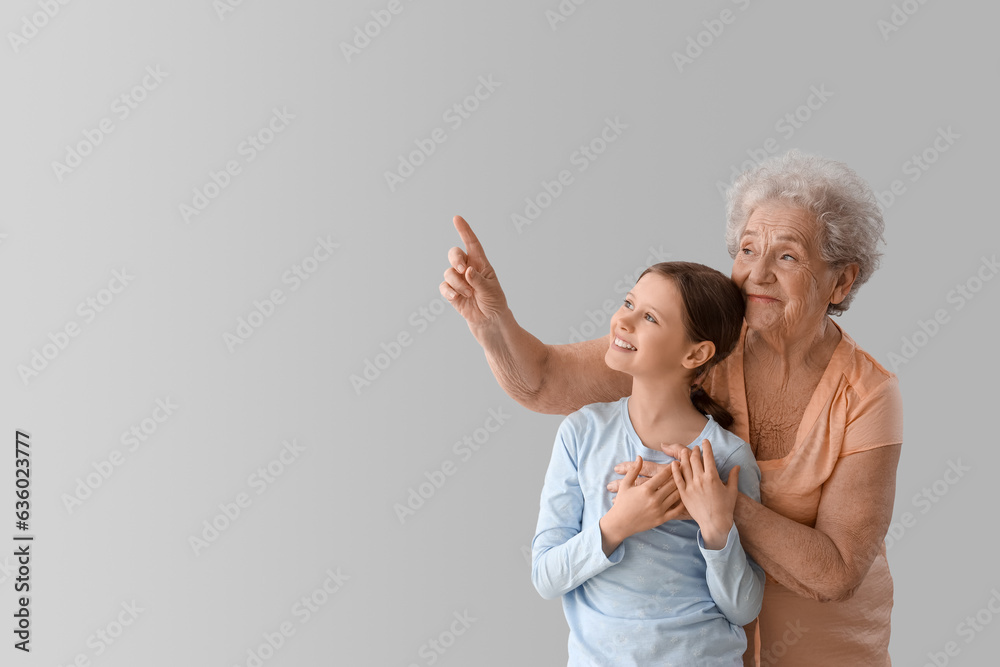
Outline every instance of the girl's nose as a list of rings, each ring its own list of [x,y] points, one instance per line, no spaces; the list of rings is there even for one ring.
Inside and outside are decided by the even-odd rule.
[[[632,312],[631,312],[618,316],[616,324],[616,328],[619,327],[628,331],[633,330],[634,326],[632,319]]]

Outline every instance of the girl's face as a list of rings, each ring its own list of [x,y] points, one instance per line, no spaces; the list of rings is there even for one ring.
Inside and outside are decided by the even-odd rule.
[[[707,341],[696,343],[690,342],[683,323],[684,309],[682,298],[672,279],[651,272],[643,275],[626,297],[621,307],[612,317],[610,323],[612,339],[604,359],[610,368],[636,376],[649,375],[659,377],[667,375],[687,376],[690,370],[699,366],[714,355],[714,345]]]

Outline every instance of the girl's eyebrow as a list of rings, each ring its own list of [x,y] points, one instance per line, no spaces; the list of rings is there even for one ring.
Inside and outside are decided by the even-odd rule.
[[[662,315],[655,309],[651,307],[647,306],[646,308],[650,311],[657,315],[658,317],[662,318]],[[636,300],[634,298],[634,294],[631,291],[627,292],[626,297],[631,296],[633,297],[632,301]]]

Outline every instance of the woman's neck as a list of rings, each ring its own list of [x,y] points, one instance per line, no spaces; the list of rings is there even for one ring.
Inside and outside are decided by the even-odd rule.
[[[748,328],[745,344],[745,357],[764,365],[769,375],[782,378],[786,378],[805,369],[825,368],[833,351],[842,337],[836,325],[829,316],[824,316],[821,321],[798,332],[793,333],[784,331],[756,331]]]
[[[699,436],[707,422],[707,418],[695,408],[690,399],[690,386],[684,381],[657,379],[634,376],[632,392],[628,402],[628,413],[633,427],[643,444],[650,449],[659,450],[661,444],[681,444],[686,446]]]

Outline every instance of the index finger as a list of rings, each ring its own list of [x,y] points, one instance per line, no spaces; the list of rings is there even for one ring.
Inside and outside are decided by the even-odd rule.
[[[453,219],[453,223],[461,238],[465,246],[466,252],[470,253],[474,250],[482,254],[482,247],[480,241],[467,222],[461,216],[457,215]]]
[[[715,461],[710,441],[707,439],[703,439],[702,443],[703,447],[703,465],[706,472],[710,471],[718,475],[717,467]]]

